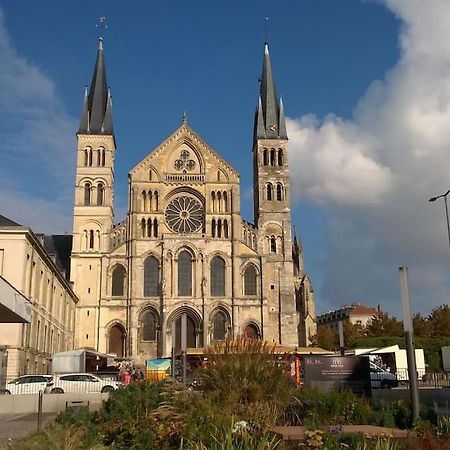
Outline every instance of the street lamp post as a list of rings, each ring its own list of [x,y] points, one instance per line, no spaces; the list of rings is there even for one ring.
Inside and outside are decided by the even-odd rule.
[[[449,189],[446,193],[433,197],[429,199],[429,202],[434,202],[440,198],[444,198],[445,210],[446,214],[447,234],[448,232],[449,247],[450,249],[450,228],[449,215],[448,210],[447,197],[450,192],[450,190]]]

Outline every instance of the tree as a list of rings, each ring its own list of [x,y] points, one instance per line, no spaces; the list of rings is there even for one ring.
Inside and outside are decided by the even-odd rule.
[[[375,337],[386,336],[403,336],[403,325],[402,321],[398,321],[395,317],[391,317],[386,313],[380,312],[378,316],[374,317],[366,326],[366,330],[367,336]]]
[[[319,347],[328,350],[334,350],[337,345],[337,336],[331,329],[331,328],[325,325],[317,326],[317,340]]]
[[[345,320],[343,327],[345,348],[354,348],[357,341],[366,335],[366,331],[364,326],[358,323],[352,324],[349,320]]]
[[[415,313],[413,316],[413,325],[414,333],[415,337],[430,337],[431,333],[431,325],[429,320],[421,315],[420,313]]]
[[[445,304],[434,308],[431,313],[428,317],[428,321],[430,325],[430,333],[432,337],[446,337],[450,336],[450,309],[449,305]]]

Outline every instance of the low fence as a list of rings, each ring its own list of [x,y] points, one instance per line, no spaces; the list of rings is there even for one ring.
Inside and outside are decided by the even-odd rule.
[[[424,370],[418,370],[416,373],[417,378],[418,386],[422,388],[443,388],[450,387],[450,374],[441,372],[427,372]],[[392,373],[396,376],[400,386],[405,385],[406,387],[409,383],[409,377],[407,369],[400,369]]]
[[[69,408],[84,408],[90,411],[96,411],[100,409],[103,402],[108,398],[109,394],[105,393],[66,393],[61,395],[46,394],[42,395],[42,413],[58,413],[64,411]],[[0,410],[2,414],[21,414],[38,413],[39,405],[39,394],[23,394],[21,395],[6,395],[0,396]]]

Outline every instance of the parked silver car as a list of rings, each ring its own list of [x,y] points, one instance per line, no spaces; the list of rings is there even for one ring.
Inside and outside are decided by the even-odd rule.
[[[389,389],[398,386],[398,380],[396,375],[382,368],[371,362],[370,363],[370,368],[371,386],[372,388]]]
[[[73,373],[71,374],[55,375],[52,381],[47,384],[46,392],[55,393],[75,392],[82,393],[99,392],[104,393],[113,391],[123,385],[122,383],[112,380],[106,380],[92,374],[86,373]]]
[[[5,388],[0,391],[1,394],[9,395],[10,394],[36,394],[40,391],[45,391],[48,383],[52,381],[53,375],[24,375],[12,380],[6,384]]]

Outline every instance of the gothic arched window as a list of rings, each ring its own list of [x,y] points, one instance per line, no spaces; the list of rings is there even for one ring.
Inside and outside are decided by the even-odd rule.
[[[91,184],[88,182],[87,181],[84,185],[84,204],[85,206],[89,206],[91,203]]]
[[[277,201],[282,201],[283,199],[283,185],[281,183],[277,183],[276,188],[276,197]]]
[[[276,162],[275,155],[275,150],[273,147],[270,151],[270,164],[271,166],[275,166]]]
[[[280,147],[278,150],[278,166],[283,166],[283,151]]]
[[[217,221],[217,237],[220,238],[222,237],[222,221],[223,220],[219,219]]]
[[[271,183],[267,183],[266,188],[266,197],[268,201],[272,201],[273,197],[273,187]]]
[[[84,151],[84,165],[87,166],[89,165],[89,148],[86,148]]]
[[[101,206],[102,205],[104,204],[104,187],[103,183],[98,183],[97,188],[97,205]]]
[[[216,235],[216,220],[214,219],[212,219],[211,226],[211,234],[214,239]]]
[[[143,218],[142,217],[141,224],[142,238],[145,238],[146,236],[146,220]]]
[[[103,148],[100,149],[101,153],[101,166],[104,167],[105,165],[106,160],[105,149]]]
[[[268,150],[267,148],[264,148],[263,153],[263,165],[267,166],[268,164],[269,166],[269,161]]]
[[[147,197],[146,192],[144,189],[142,192],[142,211],[145,212],[146,212]]]
[[[249,264],[246,268],[244,274],[244,295],[257,295],[257,271],[254,265],[253,264]]]
[[[159,267],[159,263],[156,257],[152,256],[148,256],[144,262],[144,297],[154,297],[159,296],[160,292]]]
[[[141,337],[142,341],[155,341],[157,336],[158,322],[158,318],[155,312],[149,309],[142,314],[141,319]]]
[[[225,219],[223,223],[224,231],[224,238],[228,239],[228,221]]]
[[[227,326],[227,321],[226,316],[224,312],[219,310],[214,315],[212,323],[213,325],[213,337],[212,335],[213,340],[225,340],[226,338]]]
[[[147,237],[152,237],[152,219],[149,218],[147,221]]]
[[[154,219],[153,233],[155,238],[159,237],[158,236],[158,224],[157,219]]]
[[[273,253],[277,253],[276,242],[276,238],[273,236],[271,236],[270,239],[270,252]]]
[[[123,296],[124,294],[125,268],[124,270],[123,266],[119,265],[114,270],[112,274],[112,296]]]
[[[211,292],[211,297],[221,297],[225,296],[225,263],[224,259],[216,255],[211,262],[210,272]]]
[[[89,233],[88,248],[90,249],[94,249],[94,230],[90,230]]]
[[[192,296],[192,256],[188,251],[184,250],[179,254],[178,261],[178,296]]]

